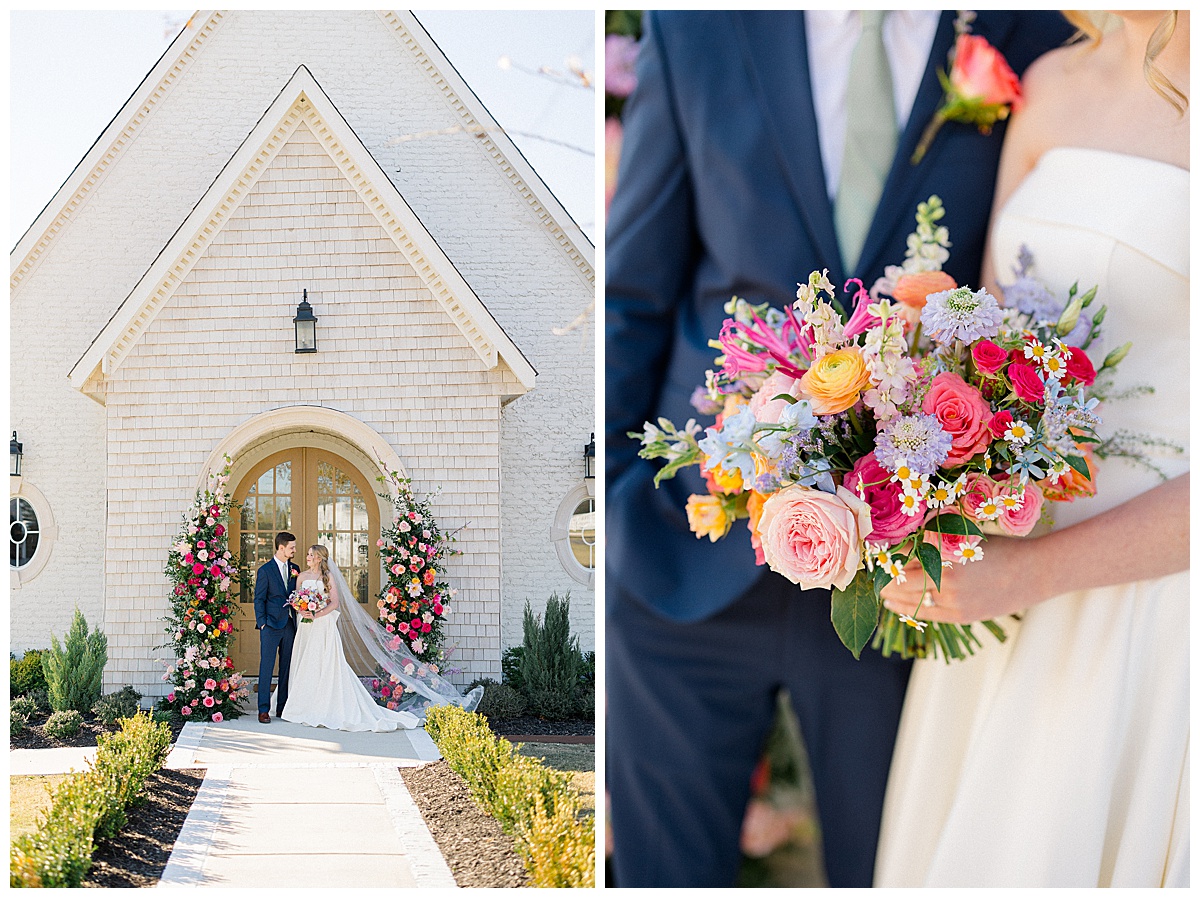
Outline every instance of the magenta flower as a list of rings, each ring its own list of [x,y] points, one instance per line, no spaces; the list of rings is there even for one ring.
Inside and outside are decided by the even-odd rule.
[[[605,37],[605,92],[616,97],[628,97],[636,87],[637,81],[634,68],[639,48],[633,37],[628,35],[610,34]]]
[[[851,338],[881,325],[881,320],[867,310],[871,302],[871,298],[859,279],[851,279],[846,282],[844,289],[847,293],[852,283],[858,284],[858,289],[854,296],[855,306],[854,310],[844,327],[844,337]]]

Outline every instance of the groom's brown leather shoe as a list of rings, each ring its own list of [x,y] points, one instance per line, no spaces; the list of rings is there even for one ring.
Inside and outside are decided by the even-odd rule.
[[[265,712],[259,713],[258,718],[259,722],[264,724],[269,723],[271,719],[269,714]]]

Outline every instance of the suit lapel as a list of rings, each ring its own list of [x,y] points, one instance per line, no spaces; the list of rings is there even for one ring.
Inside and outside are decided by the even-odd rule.
[[[902,259],[880,258],[888,246],[894,244],[894,234],[915,228],[916,205],[929,197],[917,195],[928,169],[937,164],[937,157],[945,143],[946,129],[962,125],[946,124],[918,165],[911,164],[910,159],[925,129],[942,103],[943,90],[937,75],[938,70],[947,71],[949,53],[955,40],[953,25],[956,13],[946,10],[941,14],[925,71],[904,132],[900,138],[896,155],[864,246],[857,274],[881,271],[884,265],[901,263]],[[994,45],[1001,46],[1015,22],[1011,12],[981,12],[972,26],[972,32],[986,38]]]
[[[777,161],[784,171],[804,224],[834,284],[839,285],[843,276],[831,205],[827,193],[811,87],[803,13],[751,12],[733,14],[734,27],[766,129],[774,143]],[[796,277],[804,278],[808,272],[800,272]]]

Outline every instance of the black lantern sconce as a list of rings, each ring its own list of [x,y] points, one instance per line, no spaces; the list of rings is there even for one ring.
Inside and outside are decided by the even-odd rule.
[[[308,353],[317,351],[316,323],[318,319],[313,315],[312,308],[307,299],[307,290],[304,289],[302,302],[297,306],[296,315],[293,320],[295,329],[295,353]]]
[[[594,434],[592,432],[590,442],[584,446],[585,479],[594,479],[595,476],[594,471],[596,448]]]
[[[13,436],[10,445],[10,476],[21,476],[23,449],[22,443],[17,440],[17,432],[13,430]]]

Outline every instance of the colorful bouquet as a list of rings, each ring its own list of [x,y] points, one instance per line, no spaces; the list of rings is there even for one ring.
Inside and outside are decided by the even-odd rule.
[[[289,603],[299,616],[302,623],[311,623],[315,615],[326,607],[330,601],[321,591],[305,587],[299,587],[289,596]]]
[[[1095,289],[1058,302],[1027,274],[1029,259],[1023,257],[1017,280],[1006,292],[1010,307],[1002,308],[988,292],[960,286],[942,270],[950,244],[939,198],[920,204],[904,265],[889,267],[868,293],[857,280],[852,313],[844,319],[826,274],[814,272],[798,289],[795,305],[782,311],[732,298],[719,338],[711,344],[722,353],[692,403],[718,420],[703,433],[693,420],[680,429],[664,418],[631,435],[642,442],[641,457],[666,459],[655,485],[687,465],[700,464],[709,493],[688,498],[687,512],[691,530],[716,542],[738,519],[748,519],[757,560],[804,588],[832,588],[831,619],[841,639],[857,658],[869,640],[886,655],[963,657],[982,644],[969,625],[929,623],[883,609],[879,593],[893,578],[905,579],[916,568],[937,587],[944,566],[981,559],[985,532],[1024,537],[1038,524],[1044,501],[1065,501],[1092,493],[1098,375],[1117,366],[1130,345],[1112,351],[1097,370],[1085,352],[1098,334],[1105,310],[1087,315]],[[982,624],[1001,641],[1005,632],[993,621]]]

